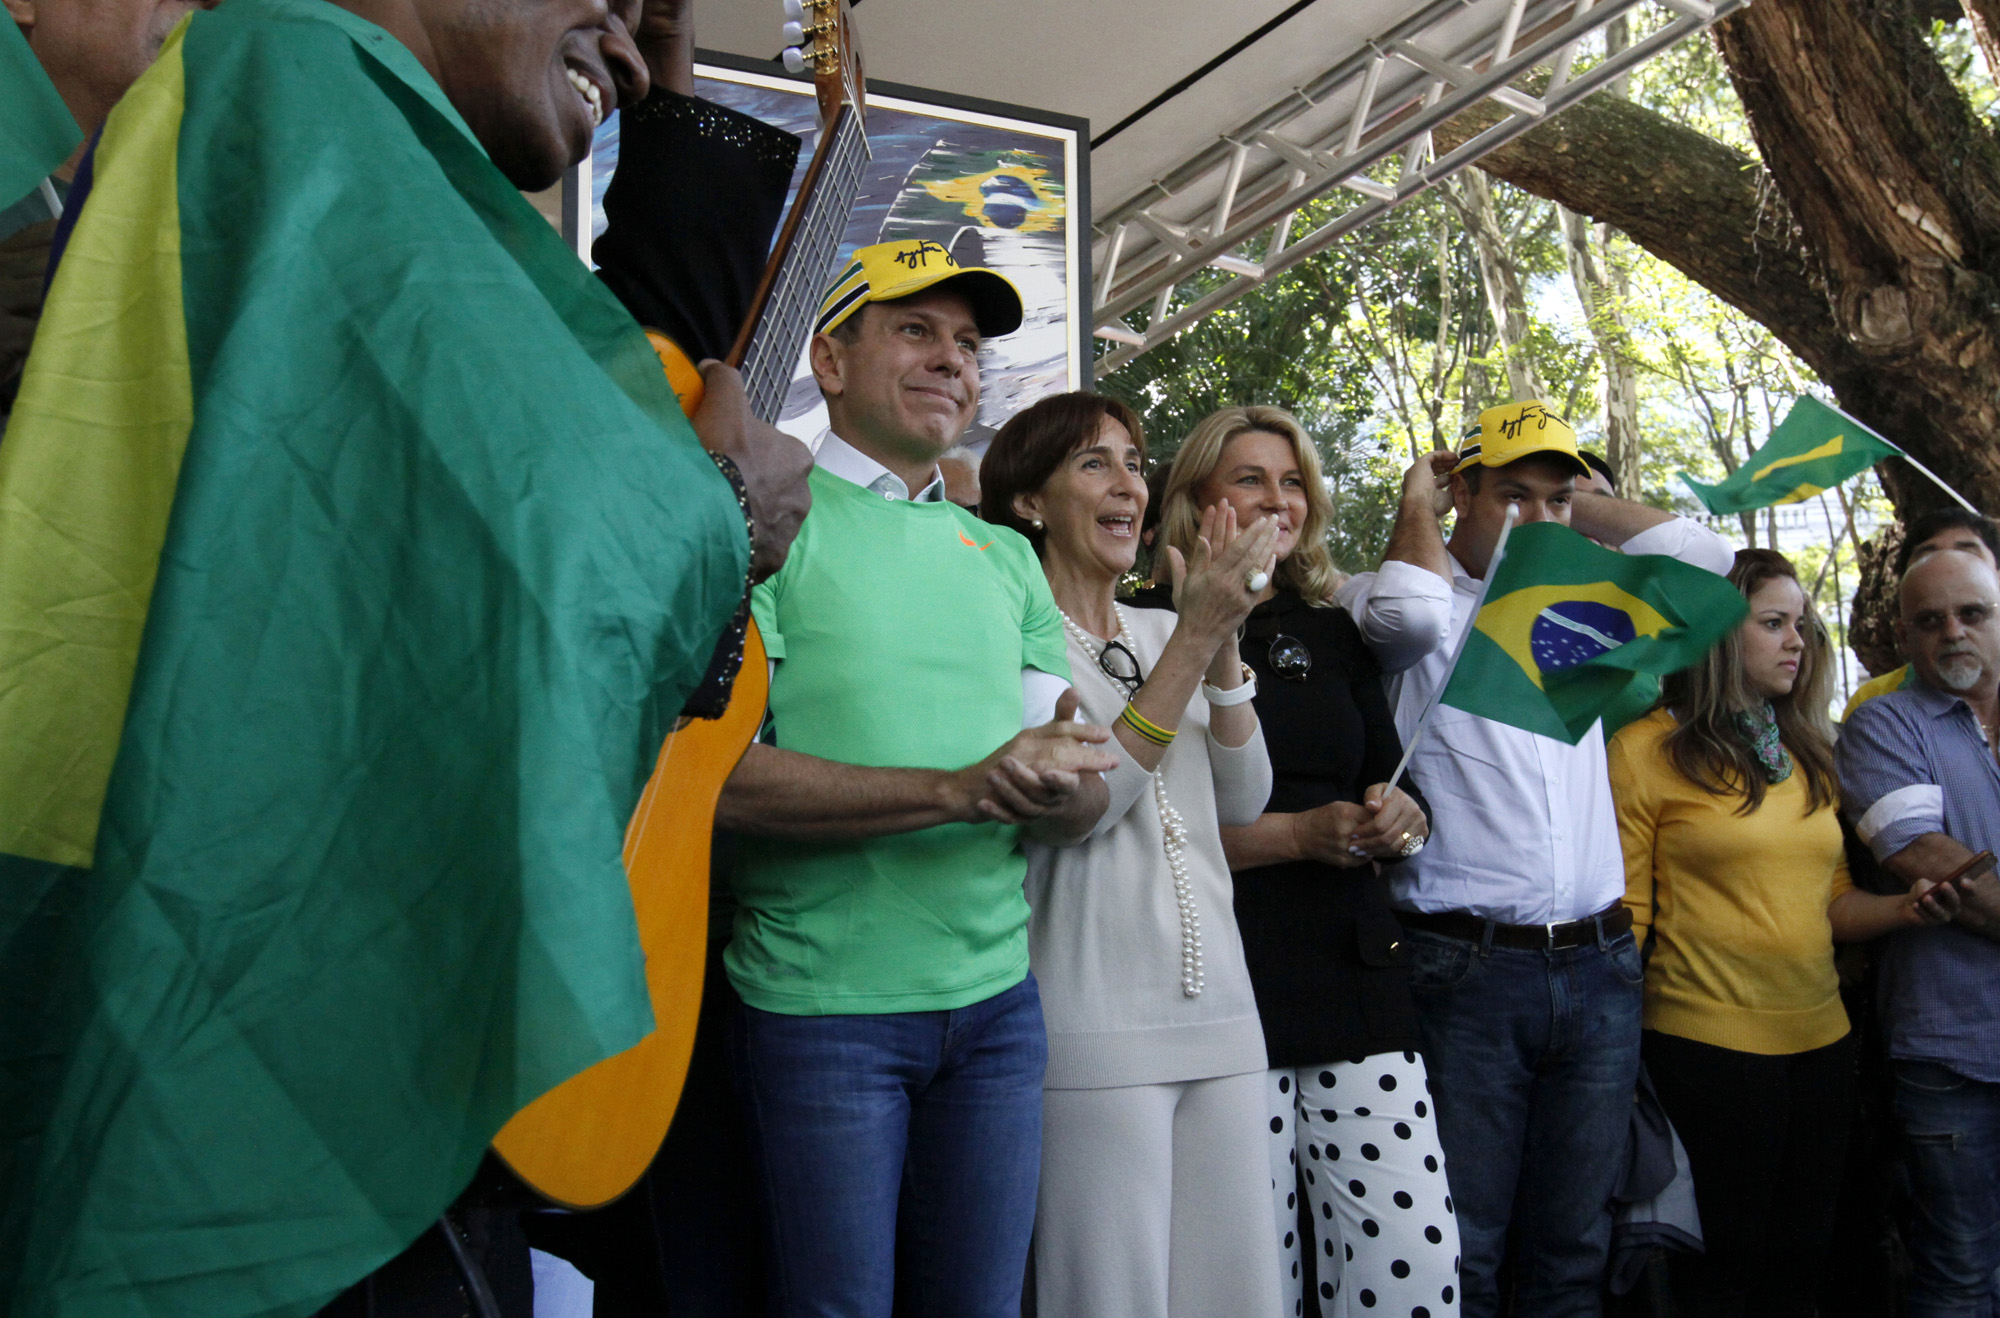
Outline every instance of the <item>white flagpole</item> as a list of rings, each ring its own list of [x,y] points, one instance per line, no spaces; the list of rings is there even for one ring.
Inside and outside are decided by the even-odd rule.
[[[60,220],[64,213],[64,207],[53,187],[50,179],[44,178],[38,187],[45,203],[49,208],[54,218]]]
[[[1414,751],[1461,658],[1491,583],[1504,557],[1508,540],[1518,515],[1518,507],[1510,504],[1506,512],[1501,531],[1466,623],[1455,643],[1450,665],[1412,731],[1396,769],[1386,781],[1393,788],[1408,767]]]
[[[1821,404],[1894,449],[1901,458],[1913,468],[1934,483],[1967,511],[1975,515],[1983,515],[1965,497],[1907,452],[1843,410],[1830,404]]]

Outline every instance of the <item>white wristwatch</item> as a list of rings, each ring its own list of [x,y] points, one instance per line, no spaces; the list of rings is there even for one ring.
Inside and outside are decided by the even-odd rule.
[[[1246,662],[1241,665],[1243,684],[1233,689],[1219,688],[1203,680],[1200,686],[1201,694],[1212,706],[1227,707],[1243,703],[1253,699],[1256,693],[1256,682],[1255,673]]]

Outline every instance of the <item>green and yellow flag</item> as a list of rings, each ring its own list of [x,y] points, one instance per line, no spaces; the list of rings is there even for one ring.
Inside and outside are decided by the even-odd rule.
[[[0,18],[0,211],[22,199],[66,159],[82,138],[79,128],[17,25],[9,19]]]
[[[1615,713],[1628,721],[1650,683],[1695,662],[1748,613],[1743,596],[1724,578],[1664,555],[1627,555],[1599,547],[1566,527],[1541,521],[1513,530],[1441,701],[1463,711],[1574,744],[1601,718]]]
[[[1800,396],[1764,446],[1720,483],[1704,484],[1681,472],[1681,477],[1712,514],[1731,514],[1802,501],[1840,484],[1887,457],[1899,455],[1902,451],[1844,414],[1808,396]]]
[[[495,1131],[526,1102],[653,1028],[620,843],[653,756],[741,597],[749,546],[733,495],[686,425],[640,328],[497,169],[419,62],[387,32],[321,0],[236,0],[188,19],[108,120],[0,452],[0,1302],[12,1318],[306,1316],[417,1238],[468,1182]]]

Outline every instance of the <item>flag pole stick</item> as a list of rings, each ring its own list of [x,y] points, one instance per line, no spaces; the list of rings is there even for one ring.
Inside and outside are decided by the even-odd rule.
[[[1415,726],[1395,769],[1385,782],[1393,788],[1407,769],[1415,749],[1457,667],[1485,599],[1489,586],[1504,557],[1508,540],[1518,515],[1518,508],[1510,504],[1506,512],[1500,534],[1465,625],[1455,643],[1451,662]]]
[[[1967,511],[1977,516],[1984,515],[1963,496],[1915,458],[1905,452],[1900,455],[1905,462],[1934,483]]]
[[[60,220],[64,213],[64,206],[55,191],[49,178],[44,178],[39,185],[39,191],[45,203],[51,211],[53,218]]]
[[[1977,516],[1981,515],[1980,510],[1970,503],[1966,498],[1918,460],[1840,408],[1823,403],[1827,408],[1896,449],[1898,456],[1915,470],[1935,484],[1967,511]]]

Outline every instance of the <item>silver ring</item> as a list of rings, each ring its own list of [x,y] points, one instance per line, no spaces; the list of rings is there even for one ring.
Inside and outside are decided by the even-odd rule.
[[[1248,590],[1253,593],[1262,592],[1270,583],[1270,575],[1261,568],[1249,574],[1245,583]]]

